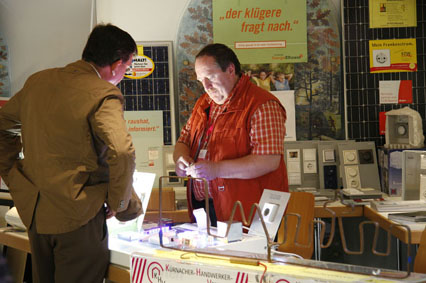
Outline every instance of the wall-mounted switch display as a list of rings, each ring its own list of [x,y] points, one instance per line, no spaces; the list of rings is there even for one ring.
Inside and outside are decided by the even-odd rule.
[[[327,189],[337,189],[338,187],[337,170],[337,166],[335,165],[325,165],[324,168],[324,188]]]
[[[343,162],[345,165],[348,164],[358,164],[357,150],[343,150]]]
[[[373,152],[371,149],[368,149],[364,150],[358,150],[359,162],[361,164],[374,164],[374,161]]]
[[[351,166],[345,166],[346,184],[347,187],[350,188],[361,188],[361,183],[359,171],[359,167],[355,165]]]
[[[324,164],[326,162],[334,162],[336,161],[334,149],[324,149],[323,152],[323,160]]]

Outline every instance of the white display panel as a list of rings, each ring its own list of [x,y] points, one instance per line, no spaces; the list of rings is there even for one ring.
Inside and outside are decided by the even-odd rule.
[[[149,201],[155,178],[155,174],[151,173],[141,172],[135,172],[133,176],[133,186],[137,195],[141,200],[142,204],[143,212],[138,218],[125,222],[118,221],[115,217],[108,219],[107,222],[108,228],[110,235],[118,233],[122,231],[141,231],[143,222],[147,209]]]

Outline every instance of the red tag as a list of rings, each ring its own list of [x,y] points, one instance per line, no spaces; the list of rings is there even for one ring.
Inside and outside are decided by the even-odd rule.
[[[379,134],[381,135],[385,135],[386,125],[386,117],[385,113],[387,112],[379,112]]]

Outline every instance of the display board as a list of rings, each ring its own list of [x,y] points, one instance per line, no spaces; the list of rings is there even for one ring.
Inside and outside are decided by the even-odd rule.
[[[163,139],[165,145],[170,145],[175,143],[175,118],[173,70],[173,62],[172,41],[167,41],[163,42],[159,41],[147,42],[137,41],[138,53],[134,58],[131,68],[126,72],[125,76],[118,86],[121,90],[125,98],[124,111],[162,111],[163,115]]]
[[[391,12],[391,5],[409,4],[414,1],[378,1],[352,0],[343,2],[342,15],[343,21],[344,69],[347,121],[347,138],[359,141],[374,141],[377,147],[385,144],[385,135],[380,130],[380,119],[381,113],[407,106],[419,112],[425,125],[426,110],[425,105],[426,67],[425,63],[426,57],[425,53],[426,39],[424,31],[424,20],[426,8],[426,1],[416,1],[416,9],[409,9],[411,5],[406,5],[406,12],[416,10],[415,14],[411,14],[411,19],[417,18],[417,24],[413,26],[405,21],[389,24],[384,27],[375,25],[371,28],[371,16],[378,17],[382,15],[369,15],[369,12],[373,12],[386,14]],[[414,40],[416,45],[417,58],[411,58],[408,62],[417,61],[416,72],[414,66],[411,70],[380,73],[371,73],[370,52],[369,44],[379,41],[395,45],[401,42],[409,42],[408,38]],[[381,92],[380,88],[381,82],[389,82],[392,81],[405,82],[410,81],[412,85],[412,98],[402,103],[396,99],[395,103],[380,103]],[[402,56],[415,56],[411,50],[405,47],[399,49]],[[376,60],[386,60],[386,52],[378,52]],[[382,5],[383,12],[377,11],[371,5]],[[387,50],[391,53],[392,48],[386,46],[383,50]],[[402,17],[404,13],[400,11],[398,17]]]

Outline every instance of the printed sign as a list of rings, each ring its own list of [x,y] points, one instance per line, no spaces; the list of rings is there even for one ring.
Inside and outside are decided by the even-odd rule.
[[[154,71],[155,67],[153,60],[147,56],[146,57],[143,53],[143,46],[141,45],[137,45],[137,49],[138,51],[137,55],[134,56],[133,59],[131,66],[127,69],[125,74],[124,76],[131,79],[140,79],[148,76]]]
[[[163,111],[125,111],[124,115],[128,132],[132,135],[132,141],[136,151],[136,170],[142,172],[154,173],[158,176],[163,176],[163,168],[162,159],[158,156],[162,156],[163,136]],[[154,186],[158,188],[158,177],[155,180]]]
[[[416,7],[416,0],[369,0],[369,6],[370,28],[380,28],[403,27],[413,27],[417,26]]]
[[[220,269],[213,265],[199,265],[160,258],[153,258],[142,256],[133,255],[131,259],[131,273],[132,283],[147,283],[160,282],[164,283],[171,282],[183,282],[188,283],[211,282],[220,283],[231,282],[236,283],[255,282],[259,281],[255,279],[260,276],[255,271],[249,272],[232,269]]]
[[[395,81],[379,81],[379,104],[407,104],[413,102],[412,93],[412,80],[397,80]]]
[[[164,251],[162,255],[158,251],[155,255],[149,256],[139,253],[135,253],[131,255],[131,283],[171,283],[175,282],[196,283],[202,282],[211,283],[236,283],[259,282],[279,283],[332,282],[372,282],[380,278],[348,272],[342,272],[331,270],[324,268],[317,268],[287,264],[260,263],[257,266],[231,263],[224,258],[217,258],[189,253]],[[379,282],[396,282],[393,280],[387,280],[381,277]]]
[[[285,124],[286,130],[285,141],[296,141],[296,123],[295,104],[294,93],[293,89],[288,91],[272,91],[271,93],[278,98],[281,103],[284,107],[286,111],[286,119],[287,117]]]
[[[234,50],[242,64],[284,63],[295,62],[307,62],[307,44],[306,1],[263,0],[265,1],[251,0],[216,0],[211,2],[213,3],[213,36],[214,42],[219,42],[225,44]]]
[[[412,72],[417,71],[416,39],[412,38],[408,39],[377,40],[369,40],[370,58],[370,72],[373,73],[396,72]]]

